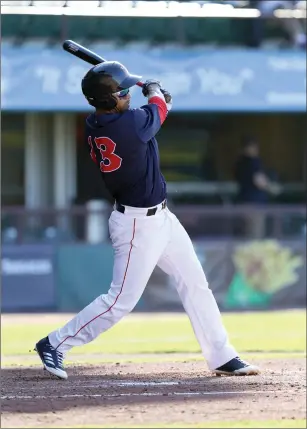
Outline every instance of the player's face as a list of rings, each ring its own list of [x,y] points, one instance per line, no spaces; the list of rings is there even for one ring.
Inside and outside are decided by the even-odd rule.
[[[121,91],[115,95],[117,99],[117,107],[118,111],[122,112],[126,110],[130,107],[130,101],[131,97],[128,89]]]

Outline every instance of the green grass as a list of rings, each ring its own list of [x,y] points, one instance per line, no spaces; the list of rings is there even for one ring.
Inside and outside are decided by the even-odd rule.
[[[306,420],[288,420],[283,420],[255,421],[247,421],[227,422],[223,421],[219,422],[208,422],[189,424],[176,423],[168,424],[163,424],[159,423],[157,424],[143,425],[139,426],[137,425],[133,425],[119,424],[115,426],[111,425],[106,426],[102,425],[68,426],[61,427],[66,428],[111,428],[125,428],[129,429],[140,428],[204,428],[240,428],[238,429],[245,428],[306,428]]]
[[[189,320],[185,314],[156,315],[147,315],[137,314],[129,316],[92,342],[82,347],[73,348],[70,354],[97,354],[97,358],[101,354],[120,354],[124,355],[135,354],[188,353],[199,353],[200,349],[193,332]],[[239,352],[292,353],[301,353],[306,351],[306,313],[303,309],[293,311],[244,313],[228,313],[223,315],[223,319],[231,340]],[[27,354],[32,349],[36,341],[61,325],[38,323],[29,315],[29,324],[2,323],[1,344],[3,357],[13,357]]]

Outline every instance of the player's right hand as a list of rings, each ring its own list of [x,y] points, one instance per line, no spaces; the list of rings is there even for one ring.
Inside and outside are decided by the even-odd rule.
[[[166,90],[165,89],[161,89],[161,93],[163,94],[167,107],[167,109],[169,112],[172,108],[172,105],[173,103],[171,94]]]
[[[146,80],[142,88],[142,92],[145,97],[147,97],[152,93],[156,92],[157,91],[159,92],[161,89],[161,84],[158,80],[152,79],[148,79],[150,80]]]
[[[161,89],[161,91],[164,96],[164,97],[166,103],[171,103],[172,101],[172,97],[170,93],[166,90],[165,89]]]

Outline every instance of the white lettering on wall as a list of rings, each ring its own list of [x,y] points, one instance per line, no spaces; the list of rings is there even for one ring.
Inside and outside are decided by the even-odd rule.
[[[14,260],[16,259],[2,258],[2,271],[3,275],[44,275],[51,274],[53,270],[52,264],[50,260],[44,259],[37,259],[33,260],[27,259]]]
[[[59,92],[59,85],[61,74],[61,70],[58,68],[56,68],[40,66],[35,71],[36,76],[40,78],[42,83],[42,92],[45,93],[51,93],[55,94]]]
[[[200,93],[211,93],[215,95],[236,95],[242,92],[244,83],[253,79],[254,78],[254,74],[253,70],[246,68],[241,70],[235,75],[231,75],[214,68],[199,68],[195,70],[200,80]]]
[[[302,71],[306,74],[306,58],[291,56],[289,57],[269,57],[268,60],[268,65],[271,69],[281,71]]]

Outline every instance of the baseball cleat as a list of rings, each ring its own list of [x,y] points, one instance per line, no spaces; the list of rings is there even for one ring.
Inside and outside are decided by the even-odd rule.
[[[256,375],[260,374],[260,370],[257,366],[249,364],[238,357],[236,357],[231,360],[230,361],[214,370],[212,371],[218,376],[224,375],[235,376],[239,376]]]
[[[63,365],[63,358],[64,358],[62,353],[53,348],[49,341],[48,336],[39,341],[36,345],[34,350],[37,352],[44,366],[47,371],[61,379],[67,379],[68,377]]]

